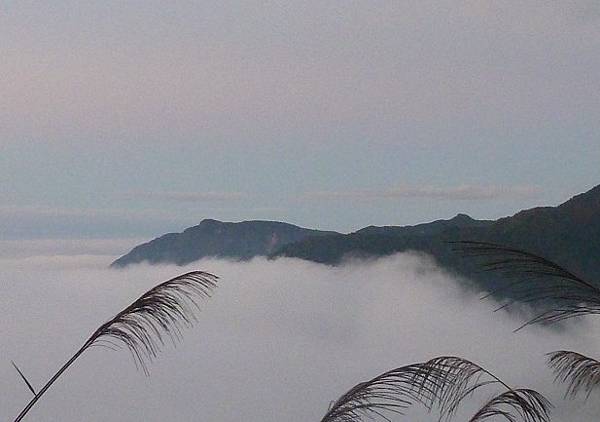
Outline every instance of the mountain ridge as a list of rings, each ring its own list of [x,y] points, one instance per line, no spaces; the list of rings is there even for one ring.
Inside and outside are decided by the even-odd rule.
[[[298,241],[308,236],[321,236],[333,234],[338,232],[310,229],[283,222],[263,220],[254,220],[238,222],[225,222],[213,219],[204,219],[198,225],[190,227],[179,233],[168,233],[150,241],[135,247],[128,253],[114,261],[110,266],[116,268],[142,262],[155,263],[173,263],[179,265],[183,265],[205,257],[215,257],[245,260],[257,256],[264,256],[272,254],[279,248],[288,243]]]
[[[178,234],[171,233],[147,243],[158,248],[153,255],[148,255],[148,246],[140,245],[111,264],[116,267],[138,262],[186,264],[200,258],[210,256],[235,259],[249,259],[255,256],[282,257],[293,257],[330,265],[337,265],[349,257],[377,257],[405,251],[414,251],[431,255],[446,269],[461,274],[470,273],[474,268],[454,252],[448,242],[464,240],[486,241],[519,248],[544,256],[582,275],[600,279],[600,263],[597,258],[600,254],[600,185],[586,192],[576,195],[557,206],[537,207],[519,211],[513,215],[493,220],[478,220],[461,213],[452,218],[409,226],[368,226],[351,233],[342,233],[309,229],[280,222],[263,221],[225,222],[209,219]],[[202,227],[222,228],[222,232],[202,231]],[[489,276],[485,288],[495,281]]]

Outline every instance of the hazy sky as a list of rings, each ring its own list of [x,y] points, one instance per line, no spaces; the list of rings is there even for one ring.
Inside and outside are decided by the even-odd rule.
[[[588,318],[564,333],[534,326],[513,334],[523,319],[493,310],[498,304],[479,300],[479,294],[462,291],[453,279],[429,263],[408,255],[398,255],[366,263],[352,263],[335,268],[298,260],[282,259],[275,261],[258,259],[248,262],[200,261],[187,268],[168,266],[136,266],[123,270],[109,270],[107,259],[73,257],[12,259],[0,259],[0,275],[14,282],[0,284],[0,305],[8,318],[0,318],[0,421],[12,420],[31,397],[9,362],[14,359],[37,389],[76,350],[92,331],[153,285],[192,268],[212,271],[222,277],[213,298],[203,302],[197,326],[185,333],[183,343],[174,348],[168,344],[152,366],[149,379],[136,369],[128,352],[95,348],[88,350],[48,392],[26,418],[28,422],[172,421],[249,422],[319,422],[331,402],[352,386],[388,370],[443,355],[458,355],[483,365],[512,386],[535,388],[555,403],[552,422],[588,422],[596,419],[600,411],[597,391],[585,403],[582,396],[573,401],[563,400],[564,386],[553,384],[553,375],[546,365],[546,353],[567,348],[598,357],[600,332],[597,318]],[[472,397],[454,421],[462,422],[497,391],[492,388]],[[430,415],[418,408],[407,417],[395,421],[430,422],[438,420],[436,412]]]
[[[600,182],[600,7],[595,0],[501,2],[413,1],[304,1],[300,2],[182,1],[66,1],[38,2],[8,0],[0,4],[0,233],[1,239],[150,237],[190,226],[207,217],[230,220],[277,219],[308,226],[348,231],[370,224],[408,224],[449,217],[462,211],[480,218],[496,218],[533,205],[554,205]]]

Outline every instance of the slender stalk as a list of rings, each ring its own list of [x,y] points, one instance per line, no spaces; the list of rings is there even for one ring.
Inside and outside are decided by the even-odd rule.
[[[20,422],[41,397],[52,385],[75,361],[94,341],[94,336],[92,336],[51,378],[49,380],[30,401],[26,406],[15,419],[14,422]]]
[[[88,339],[78,351],[58,370],[29,402],[13,422],[20,422],[42,396],[53,384],[75,361],[84,352],[102,338],[109,339],[123,344],[129,349],[139,366],[147,373],[146,362],[157,356],[165,336],[175,341],[180,340],[182,328],[191,326],[195,319],[194,310],[199,310],[196,299],[210,297],[211,290],[216,286],[217,276],[201,271],[194,271],[178,276],[160,284],[149,290],[110,320],[101,325]]]

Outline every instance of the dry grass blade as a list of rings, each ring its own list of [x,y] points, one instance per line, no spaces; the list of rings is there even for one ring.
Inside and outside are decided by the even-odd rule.
[[[35,389],[25,376],[24,374],[16,364],[13,360],[11,363],[14,368],[18,373],[21,378],[24,382],[30,391],[35,397],[36,394]]]
[[[321,422],[358,422],[366,419],[390,421],[392,416],[402,414],[405,409],[417,403],[431,411],[434,407],[440,409],[440,420],[450,420],[464,399],[481,387],[496,384],[510,391],[510,387],[485,369],[463,358],[451,356],[443,356],[424,362],[398,368],[382,374],[368,381],[359,383],[334,402]]]
[[[517,389],[513,390],[509,390],[493,398],[480,409],[468,422],[482,422],[489,419],[499,420],[497,418],[502,418],[510,422],[516,422],[520,421],[527,422],[550,422],[549,409],[552,407],[549,401],[536,391],[528,389]]]
[[[125,345],[130,351],[139,367],[147,374],[147,363],[156,357],[161,347],[165,343],[165,339],[169,339],[175,342],[181,338],[182,329],[191,326],[195,320],[195,311],[199,310],[198,299],[210,297],[212,291],[216,286],[218,277],[212,274],[200,271],[193,271],[168,280],[152,288],[110,320],[100,326],[74,355],[60,368],[32,399],[16,418],[14,422],[20,422],[33,406],[47,390],[70,366],[79,356],[92,346],[105,346],[110,348],[117,347],[121,344]]]
[[[548,364],[554,371],[557,381],[569,383],[565,396],[573,397],[582,391],[586,392],[588,397],[592,390],[600,385],[600,362],[576,352],[568,351],[558,351],[549,354]]]
[[[538,315],[521,326],[517,330],[531,324],[540,323],[552,323],[579,316],[600,313],[600,287],[581,278],[550,260],[528,252],[491,243],[466,241],[460,242],[452,242],[455,246],[455,250],[462,252],[465,257],[483,259],[482,267],[484,271],[501,273],[514,280],[502,288],[491,293],[509,293],[514,299],[526,303],[539,303],[550,309]],[[509,306],[510,302],[503,306]]]

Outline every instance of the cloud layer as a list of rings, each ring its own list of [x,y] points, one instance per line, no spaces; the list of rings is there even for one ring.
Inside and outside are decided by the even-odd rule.
[[[176,224],[185,227],[185,224],[194,223],[195,219],[160,209],[142,209],[74,208],[43,206],[0,206],[0,231],[5,239],[27,239],[60,238],[107,237],[120,238],[129,236],[134,237],[148,236],[149,233],[164,231]]]
[[[54,238],[52,239],[12,240],[0,240],[1,259],[10,259],[33,258],[58,256],[67,257],[74,257],[75,260],[82,255],[96,256],[102,258],[114,256],[116,254],[122,254],[127,252],[137,245],[150,240],[146,238],[128,238],[120,239],[116,238],[108,239],[66,239]]]
[[[114,420],[175,421],[209,420],[222,422],[247,421],[318,421],[330,403],[352,385],[386,370],[439,355],[460,355],[484,365],[510,384],[537,388],[557,404],[554,421],[586,422],[600,410],[595,400],[567,402],[561,400],[563,389],[552,384],[552,376],[544,364],[544,353],[567,348],[594,355],[600,349],[599,330],[594,325],[582,324],[564,332],[534,327],[515,335],[512,331],[521,322],[517,316],[491,312],[495,304],[478,301],[478,295],[461,290],[453,279],[420,256],[399,255],[375,261],[355,262],[336,268],[295,260],[267,261],[260,259],[245,263],[206,260],[185,268],[140,266],[118,271],[104,269],[110,259],[96,260],[53,259],[15,259],[2,261],[2,278],[9,281],[0,285],[0,305],[8,317],[0,320],[0,354],[6,362],[0,364],[0,419],[12,418],[30,396],[9,363],[14,358],[36,387],[77,348],[91,331],[153,284],[194,267],[211,271],[223,277],[214,298],[204,303],[197,326],[186,333],[184,342],[175,348],[168,345],[152,367],[150,379],[137,372],[127,352],[98,349],[88,352],[41,401],[29,420],[96,421]],[[417,411],[409,419],[423,422],[434,420],[436,416]],[[474,398],[469,411],[486,399],[485,395]]]
[[[365,200],[399,199],[408,198],[420,198],[446,200],[495,200],[521,198],[533,198],[539,196],[541,189],[534,186],[485,186],[463,185],[454,187],[410,186],[404,186],[383,190],[328,191],[310,192],[303,195],[304,198],[318,200],[328,199],[335,200],[346,200],[350,199]]]
[[[133,192],[123,195],[124,197],[132,199],[155,200],[168,202],[172,201],[181,202],[218,202],[237,201],[248,198],[248,195],[241,192],[222,192],[208,191],[206,192]]]

